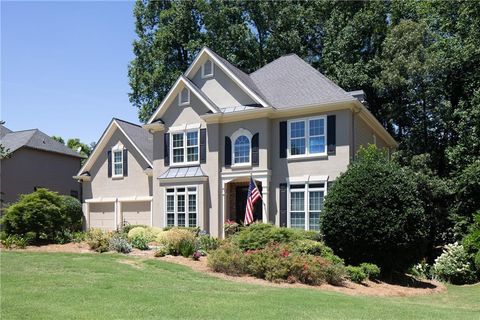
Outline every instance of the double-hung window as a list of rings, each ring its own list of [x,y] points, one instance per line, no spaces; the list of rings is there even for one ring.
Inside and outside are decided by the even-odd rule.
[[[198,210],[197,195],[197,187],[175,187],[175,188],[166,188],[166,226],[196,227],[197,225]]]
[[[320,215],[323,209],[323,202],[326,190],[324,181],[321,183],[291,184],[289,190],[289,226],[293,228],[320,231]]]
[[[199,135],[198,130],[189,131],[175,132],[171,134],[172,139],[171,144],[171,153],[173,156],[173,164],[195,164],[199,163]]]
[[[324,116],[318,117],[292,120],[288,122],[288,143],[289,157],[293,158],[296,157],[300,157],[320,155],[326,155],[326,117]]]
[[[112,152],[112,167],[113,177],[122,177],[123,175],[123,150],[121,149],[113,149]]]

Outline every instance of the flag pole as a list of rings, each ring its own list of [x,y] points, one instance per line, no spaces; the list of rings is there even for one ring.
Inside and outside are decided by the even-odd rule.
[[[262,202],[263,206],[263,209],[266,214],[267,216],[268,214],[268,213],[266,209],[266,205],[263,199],[263,195],[258,188],[257,184],[256,183],[255,179],[253,179],[252,170],[250,173],[250,177],[252,181],[253,181],[255,186],[259,192],[260,194],[260,198]],[[262,223],[263,221],[263,213],[262,215]],[[262,187],[263,189],[263,186]],[[262,191],[263,193],[263,190]]]

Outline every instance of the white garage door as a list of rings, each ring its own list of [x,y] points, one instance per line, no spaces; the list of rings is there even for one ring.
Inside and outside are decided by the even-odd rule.
[[[90,203],[90,228],[100,228],[104,230],[115,230],[115,203]]]
[[[140,202],[122,202],[122,215],[124,224],[132,224],[151,225],[150,201]]]

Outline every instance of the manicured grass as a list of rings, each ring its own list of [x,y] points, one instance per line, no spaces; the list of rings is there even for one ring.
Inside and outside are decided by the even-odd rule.
[[[447,293],[426,296],[403,298],[388,298],[358,297],[309,289],[273,288],[229,282],[194,272],[183,266],[152,260],[145,261],[114,254],[81,254],[1,252],[1,319],[186,319],[418,319],[480,319],[480,285],[459,287],[449,285]],[[124,264],[122,260],[131,261],[137,265]]]

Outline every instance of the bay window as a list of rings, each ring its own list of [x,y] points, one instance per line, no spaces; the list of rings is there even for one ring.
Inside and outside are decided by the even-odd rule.
[[[196,227],[197,225],[198,208],[197,199],[197,187],[173,187],[166,189],[166,226],[169,227],[175,226],[186,227]]]
[[[326,155],[326,116],[318,117],[292,120],[288,122],[288,143],[289,157],[300,157],[320,155]]]
[[[288,223],[291,228],[320,231],[320,216],[323,209],[323,202],[326,190],[325,183],[321,183],[291,184],[289,190],[289,202],[288,207],[289,223]]]

